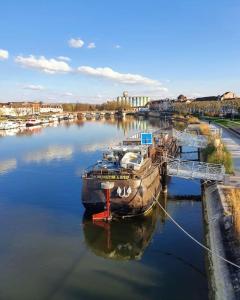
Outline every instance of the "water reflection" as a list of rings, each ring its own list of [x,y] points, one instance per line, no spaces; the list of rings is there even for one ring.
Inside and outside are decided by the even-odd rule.
[[[166,209],[167,211],[167,206],[168,194],[166,193],[161,193],[161,194],[158,200],[161,205],[165,211]],[[167,219],[167,215],[166,214],[163,210],[159,208],[158,204],[156,204],[159,210],[159,217],[161,222],[164,223],[165,223],[166,219]]]
[[[85,145],[80,148],[81,152],[89,152],[102,151],[106,151],[108,148],[113,146],[117,144],[121,141],[120,136],[119,138],[115,138],[113,141],[113,139],[104,141],[105,142],[94,143]]]
[[[94,222],[86,216],[83,217],[83,230],[85,238],[85,242],[95,255],[111,259],[122,260],[140,260],[145,250],[149,244],[155,231],[159,213],[158,207],[155,207],[151,213],[147,216],[139,218],[134,218],[122,220],[115,220],[109,223],[104,222],[102,221]]]
[[[38,163],[44,161],[48,162],[54,160],[61,160],[66,159],[64,160],[71,159],[73,153],[73,149],[72,146],[49,146],[48,148],[33,152],[27,154],[24,159],[27,162],[36,162]]]
[[[13,170],[16,169],[17,165],[17,163],[16,159],[6,159],[8,160],[4,160],[0,161],[0,175],[2,175],[8,173]]]
[[[30,127],[22,127],[15,129],[4,130],[0,130],[0,137],[11,136],[29,136],[41,133],[44,128],[53,127],[63,126],[68,128],[74,125],[78,127],[83,127],[87,123],[99,123],[105,125],[110,125],[115,126],[125,134],[127,134],[133,131],[146,131],[149,127],[162,128],[166,128],[170,126],[171,120],[167,118],[161,118],[163,119],[156,118],[152,118],[146,119],[143,117],[128,116],[122,119],[116,118],[88,119],[90,120],[71,120],[63,121],[56,123],[48,123],[36,126]]]
[[[18,135],[19,129],[9,129],[7,130],[0,130],[0,137],[11,136],[15,136],[17,133]]]

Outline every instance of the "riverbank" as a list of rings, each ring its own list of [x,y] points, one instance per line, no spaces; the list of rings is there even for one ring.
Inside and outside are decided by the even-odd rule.
[[[225,255],[225,248],[223,242],[223,237],[221,229],[222,212],[222,208],[217,186],[218,185],[210,186],[204,185],[203,190],[203,211],[205,227],[205,239],[207,247],[215,253],[207,252],[209,284],[210,293],[209,298],[218,300],[223,299],[235,299],[234,291],[229,270],[225,262],[218,258],[215,254],[216,253],[224,257]]]
[[[224,195],[224,190],[229,187],[222,185],[209,185],[205,184],[203,188],[203,206],[206,244],[212,251],[207,253],[208,268],[210,295],[210,299],[222,300],[229,299],[227,300],[239,299],[240,295],[239,274],[239,270],[235,267],[231,266],[226,262],[218,257],[217,254],[237,264],[240,260],[239,251],[239,247],[236,247],[238,243],[234,234],[234,229],[232,221],[232,215],[229,204],[228,204]]]
[[[238,265],[240,261],[240,249],[239,234],[236,234],[234,220],[236,216],[236,211],[233,211],[233,199],[227,196],[229,191],[234,189],[239,190],[237,185],[240,185],[240,178],[234,174],[232,175],[227,175],[224,184],[203,184],[202,194],[205,231],[206,245],[213,252],[208,252],[207,256],[210,293],[210,299],[215,299],[219,300],[226,299],[240,299],[240,274],[238,269],[218,257],[217,254]],[[236,147],[229,147],[233,142],[233,137],[227,130],[223,129],[222,134],[221,141],[233,158],[234,172],[238,158],[236,155]],[[215,128],[219,131],[219,125],[210,125],[213,132]],[[235,139],[235,145],[240,147],[240,138],[237,143]]]

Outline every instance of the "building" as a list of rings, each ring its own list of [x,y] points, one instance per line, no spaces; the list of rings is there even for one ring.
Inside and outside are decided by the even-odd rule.
[[[39,114],[40,110],[40,103],[36,102],[9,102],[7,103],[1,103],[0,106],[0,115],[6,116],[19,117],[29,115]]]
[[[173,110],[173,106],[175,102],[175,100],[166,99],[162,99],[160,100],[156,100],[150,101],[149,105],[149,109],[152,111],[167,112],[169,112]]]
[[[236,97],[236,95],[232,92],[226,92],[222,95],[214,96],[200,97],[195,99],[195,101],[219,101],[235,99]]]
[[[219,99],[220,101],[219,96],[208,96],[204,97],[199,97],[194,100],[195,101],[219,101]]]
[[[61,113],[63,112],[63,108],[62,105],[56,104],[42,104],[40,107],[40,113]]]
[[[227,100],[236,98],[236,95],[232,92],[225,92],[224,94],[220,96],[220,100]]]
[[[7,103],[0,103],[0,115],[5,116],[17,117],[34,115],[42,113],[62,113],[63,109],[61,105],[55,104],[42,104],[39,102],[9,102]]]
[[[127,91],[124,91],[122,96],[117,97],[117,101],[119,105],[130,105],[130,107],[134,108],[138,108],[145,107],[150,100],[151,99],[147,96],[129,96]]]

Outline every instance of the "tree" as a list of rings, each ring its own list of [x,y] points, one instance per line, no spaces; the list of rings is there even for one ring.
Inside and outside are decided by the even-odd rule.
[[[176,98],[180,101],[184,101],[187,100],[187,97],[182,94],[181,94]]]

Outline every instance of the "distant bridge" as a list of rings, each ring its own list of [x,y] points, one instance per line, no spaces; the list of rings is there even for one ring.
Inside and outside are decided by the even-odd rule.
[[[106,115],[104,114],[113,115],[118,111],[113,110],[115,111],[103,110],[105,111],[77,111],[72,113],[74,114],[78,114],[78,113],[83,115],[85,115],[83,116],[88,115],[93,114],[91,115],[101,114]],[[133,114],[137,112],[134,110],[126,110],[121,112],[125,115],[129,114]]]

